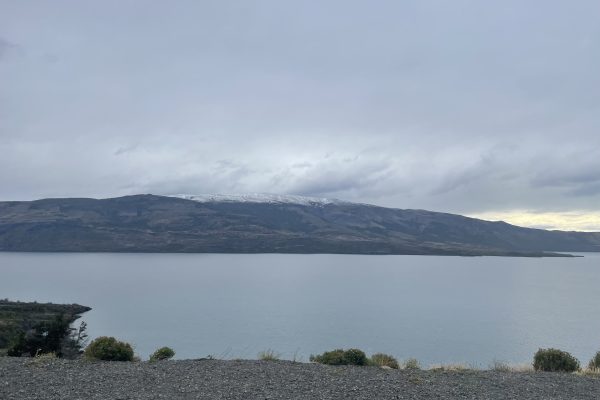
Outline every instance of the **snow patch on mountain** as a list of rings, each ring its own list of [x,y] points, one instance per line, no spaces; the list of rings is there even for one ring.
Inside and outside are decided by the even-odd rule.
[[[257,203],[286,204],[311,205],[317,205],[321,206],[329,204],[351,204],[350,202],[342,201],[337,199],[313,197],[294,195],[266,194],[265,193],[251,193],[247,194],[203,194],[199,195],[179,194],[170,196],[204,203],[211,202],[234,202]]]

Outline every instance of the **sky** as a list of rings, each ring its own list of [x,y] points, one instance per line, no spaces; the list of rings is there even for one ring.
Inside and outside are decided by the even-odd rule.
[[[109,197],[133,194],[274,193],[328,197],[392,207],[427,209],[509,221],[535,227],[600,231],[600,4],[597,0],[559,1],[548,0],[454,1],[407,0],[403,1],[153,1],[36,1],[0,0],[0,200],[26,200],[50,197]]]

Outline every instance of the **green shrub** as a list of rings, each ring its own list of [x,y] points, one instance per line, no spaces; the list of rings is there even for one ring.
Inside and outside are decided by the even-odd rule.
[[[336,349],[316,356],[312,355],[310,357],[310,361],[330,365],[356,365],[363,366],[368,364],[368,360],[364,352],[358,349],[350,349],[346,350],[340,349]]]
[[[320,355],[311,355],[309,358],[310,361],[313,362],[330,365],[344,365],[344,349],[337,349],[332,351],[326,352]]]
[[[371,364],[382,367],[389,367],[394,369],[398,369],[399,368],[399,364],[397,360],[392,356],[382,353],[376,353],[371,356],[370,361]]]
[[[600,351],[598,351],[595,355],[590,361],[588,365],[588,368],[591,370],[600,370]]]
[[[533,366],[536,371],[567,372],[573,372],[579,370],[580,366],[579,362],[577,359],[567,352],[552,348],[548,349],[539,349],[534,356]]]
[[[350,349],[345,351],[344,356],[345,361],[349,365],[367,365],[368,361],[368,360],[364,352],[358,349]]]
[[[419,370],[422,368],[421,367],[418,360],[414,358],[409,358],[404,364],[404,368],[410,370]]]
[[[132,361],[134,357],[134,353],[130,344],[119,341],[113,337],[99,337],[91,342],[85,350],[83,354],[87,357],[85,358],[109,361]]]
[[[150,356],[149,361],[153,362],[155,361],[168,360],[174,357],[175,353],[175,351],[168,347],[163,347],[158,349]]]

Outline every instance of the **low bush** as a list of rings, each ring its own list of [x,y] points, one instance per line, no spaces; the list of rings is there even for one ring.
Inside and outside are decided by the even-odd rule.
[[[418,360],[414,358],[408,358],[404,364],[404,369],[413,370],[420,370],[421,368],[420,364]]]
[[[345,351],[344,355],[344,359],[348,365],[367,365],[368,361],[368,360],[364,352],[358,349],[350,349]]]
[[[600,370],[600,351],[598,351],[595,355],[590,361],[588,365],[588,368],[593,371],[595,371]]]
[[[134,352],[130,344],[119,341],[113,337],[99,337],[91,342],[84,351],[84,355],[89,359],[94,359],[108,361],[133,361],[134,357]]]
[[[540,349],[535,353],[534,358],[533,366],[536,371],[565,372],[573,372],[580,369],[580,365],[577,359],[567,352],[551,348],[549,349]]]
[[[168,347],[163,347],[158,349],[150,356],[149,361],[153,362],[158,361],[164,360],[168,360],[174,357],[175,353],[175,351]]]
[[[351,349],[345,350],[341,349],[337,349],[332,351],[326,352],[320,355],[310,355],[310,361],[323,364],[332,365],[356,365],[363,366],[368,364],[368,360],[364,352],[358,349]]]
[[[269,350],[263,351],[258,354],[258,358],[263,361],[276,361],[280,359],[280,354],[270,349]]]
[[[313,362],[330,365],[345,365],[344,358],[344,349],[336,349],[336,350],[325,352],[320,355],[311,355],[309,358],[310,361]]]
[[[398,369],[399,365],[398,361],[392,356],[382,353],[376,353],[371,356],[370,361],[371,364],[376,366],[393,368],[394,369]]]

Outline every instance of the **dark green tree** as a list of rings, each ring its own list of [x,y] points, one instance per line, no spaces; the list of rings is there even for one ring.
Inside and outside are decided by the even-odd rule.
[[[18,356],[27,355],[34,356],[46,353],[54,353],[59,357],[73,358],[81,353],[87,339],[86,329],[87,325],[83,321],[78,329],[70,327],[71,318],[62,314],[48,321],[41,322],[28,331],[18,331],[10,342],[7,354],[10,356]]]

